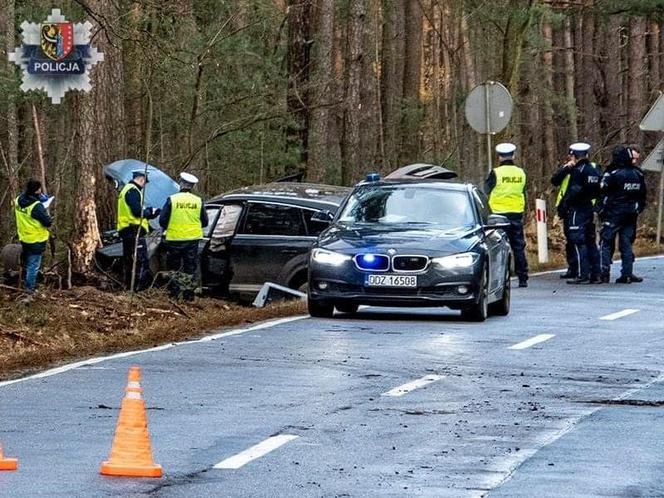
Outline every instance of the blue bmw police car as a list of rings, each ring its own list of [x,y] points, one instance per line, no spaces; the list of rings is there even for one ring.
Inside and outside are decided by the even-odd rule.
[[[387,180],[367,181],[357,185],[333,218],[330,213],[317,213],[320,219],[328,217],[331,224],[319,237],[310,254],[308,304],[310,315],[317,317],[332,317],[335,307],[338,311],[352,313],[361,305],[396,306],[444,306],[461,311],[463,318],[483,322],[490,314],[508,315],[510,307],[510,278],[511,254],[508,240],[503,230],[510,223],[505,217],[490,213],[486,196],[474,185],[452,183],[434,180]]]

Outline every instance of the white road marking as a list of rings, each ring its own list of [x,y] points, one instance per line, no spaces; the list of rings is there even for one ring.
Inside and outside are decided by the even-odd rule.
[[[553,334],[540,334],[524,341],[518,343],[509,347],[508,349],[519,350],[525,349],[546,341],[556,336]]]
[[[437,381],[443,378],[443,376],[432,374],[426,376],[422,378],[402,385],[394,388],[382,394],[382,396],[386,396],[397,397],[402,396],[416,389],[418,389]]]
[[[233,329],[196,340],[167,344],[152,348],[115,354],[109,356],[92,358],[68,364],[41,372],[33,375],[21,378],[0,382],[0,388],[25,381],[44,378],[67,372],[82,367],[86,367],[106,361],[134,356],[146,353],[161,351],[175,347],[191,344],[202,343],[268,328],[303,319],[309,316],[301,315],[302,316],[289,317],[265,322],[251,327],[239,329]]]
[[[269,438],[231,457],[220,462],[213,467],[215,469],[238,469],[250,462],[263,456],[275,450],[291,441],[300,437],[296,435],[278,435]]]
[[[619,319],[639,312],[641,310],[635,309],[626,309],[621,311],[604,316],[598,319],[606,321],[611,321]]]

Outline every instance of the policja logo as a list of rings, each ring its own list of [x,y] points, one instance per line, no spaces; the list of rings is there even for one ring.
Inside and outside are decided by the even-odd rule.
[[[89,71],[95,64],[104,60],[104,54],[90,44],[92,25],[88,22],[75,24],[67,21],[58,8],[53,10],[44,23],[40,24],[24,21],[21,25],[24,44],[15,51],[9,54],[9,60],[20,66],[23,71],[23,83],[20,88],[25,92],[40,89],[46,91],[54,104],[59,104],[68,90],[81,90],[87,92],[91,90]]]

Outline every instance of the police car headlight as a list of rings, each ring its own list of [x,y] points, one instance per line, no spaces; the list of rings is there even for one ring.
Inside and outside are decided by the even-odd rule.
[[[335,266],[339,266],[346,262],[351,260],[351,256],[318,248],[313,250],[312,255],[312,260],[320,264],[330,265]]]
[[[445,269],[464,268],[472,267],[479,258],[479,254],[468,252],[445,257],[435,258],[432,259],[433,263],[440,267]]]

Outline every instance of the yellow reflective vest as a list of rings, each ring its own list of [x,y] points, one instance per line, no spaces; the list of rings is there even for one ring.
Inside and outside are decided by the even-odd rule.
[[[117,210],[117,230],[120,231],[131,226],[142,226],[147,232],[149,228],[149,222],[146,218],[135,217],[126,201],[126,195],[130,190],[135,189],[139,192],[142,205],[143,191],[133,183],[127,183],[120,192],[118,199]]]
[[[498,214],[505,213],[523,213],[525,210],[525,197],[526,175],[523,169],[515,165],[506,164],[499,166],[494,169],[494,173],[496,178],[496,185],[492,190],[489,199],[489,204],[493,212]]]
[[[203,239],[203,229],[201,223],[201,219],[202,201],[200,197],[188,192],[182,192],[170,196],[171,210],[168,226],[166,230],[166,241],[191,241]]]
[[[47,228],[42,225],[40,221],[32,217],[32,212],[39,203],[39,200],[22,209],[19,205],[19,196],[15,200],[15,212],[18,236],[20,241],[28,244],[32,244],[44,242],[49,239],[49,232]]]
[[[556,203],[556,207],[558,207],[567,191],[569,184],[571,173],[568,173],[563,180],[560,185],[557,196]],[[597,164],[591,161],[591,165],[597,169]],[[594,206],[596,202],[596,199],[591,200]]]

